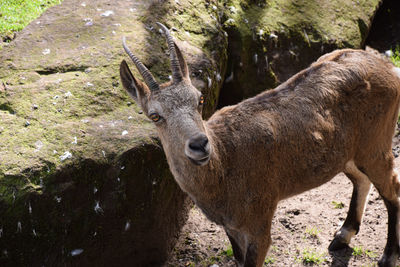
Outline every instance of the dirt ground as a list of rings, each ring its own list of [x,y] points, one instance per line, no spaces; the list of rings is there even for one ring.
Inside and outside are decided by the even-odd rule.
[[[387,216],[386,209],[381,198],[375,188],[371,190],[359,233],[352,240],[349,247],[333,253],[328,252],[328,246],[335,232],[345,220],[352,192],[352,185],[349,179],[343,174],[339,174],[330,182],[320,187],[281,202],[274,217],[272,227],[272,244],[266,258],[264,266],[307,266],[312,264],[323,266],[377,266],[377,262],[383,252],[386,240],[387,224]],[[189,219],[184,228],[171,258],[165,266],[235,266],[229,241],[222,228],[208,220],[197,207],[192,207]],[[393,145],[395,153],[399,150],[399,138],[395,136]],[[397,157],[396,162],[396,167],[400,169],[400,161]]]

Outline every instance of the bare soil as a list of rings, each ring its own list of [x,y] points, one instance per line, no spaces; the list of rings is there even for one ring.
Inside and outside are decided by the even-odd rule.
[[[342,224],[346,217],[352,191],[352,185],[349,179],[343,174],[339,174],[328,183],[320,187],[283,201],[279,205],[272,224],[272,244],[267,255],[264,266],[304,266],[313,265],[330,266],[377,266],[377,261],[383,253],[387,232],[387,214],[383,201],[377,192],[375,188],[371,190],[359,233],[352,239],[349,247],[333,253],[328,252],[328,246],[335,232]],[[195,205],[190,212],[189,219],[183,229],[172,256],[165,266],[235,266],[229,241],[222,228],[206,218]],[[394,150],[399,147],[399,138],[395,137],[393,141]],[[396,167],[400,169],[400,159],[396,158]]]

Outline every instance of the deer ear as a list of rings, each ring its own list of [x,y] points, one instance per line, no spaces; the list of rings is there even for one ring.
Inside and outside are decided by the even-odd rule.
[[[139,103],[141,102],[137,100],[139,100],[147,95],[148,95],[149,91],[148,87],[143,83],[139,80],[136,79],[131,72],[125,60],[122,60],[121,64],[120,65],[120,76],[123,86],[126,90],[138,104]]]
[[[183,56],[183,55],[175,41],[174,42],[175,48],[180,65],[181,70],[184,78],[191,80],[190,79],[189,70],[186,62]]]

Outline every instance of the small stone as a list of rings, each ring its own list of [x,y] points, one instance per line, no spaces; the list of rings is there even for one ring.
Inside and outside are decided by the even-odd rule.
[[[27,120],[25,123],[25,127],[27,127],[31,125],[29,121]]]
[[[122,132],[122,136],[129,134],[127,133],[129,132],[125,130]]]
[[[131,106],[132,104],[132,102],[127,102],[127,106]]]
[[[46,48],[48,49],[44,49],[42,52],[43,55],[47,55],[50,54],[51,50],[50,52],[50,49]]]
[[[32,107],[34,110],[38,109],[38,105],[34,104],[33,103]]]

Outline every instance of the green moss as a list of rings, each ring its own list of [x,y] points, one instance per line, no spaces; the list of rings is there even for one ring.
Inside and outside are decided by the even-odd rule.
[[[400,45],[397,45],[395,49],[389,50],[392,51],[392,55],[390,57],[391,60],[395,66],[400,68]]]
[[[10,36],[14,32],[22,30],[26,25],[36,18],[41,14],[48,8],[55,5],[60,4],[62,0],[3,0],[0,6],[0,39]]]

